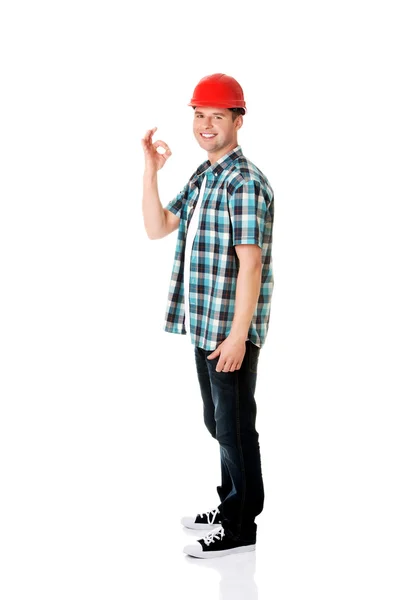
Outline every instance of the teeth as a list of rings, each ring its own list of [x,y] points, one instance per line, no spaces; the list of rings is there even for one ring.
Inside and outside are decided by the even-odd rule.
[[[204,137],[213,137],[217,134],[200,134]]]

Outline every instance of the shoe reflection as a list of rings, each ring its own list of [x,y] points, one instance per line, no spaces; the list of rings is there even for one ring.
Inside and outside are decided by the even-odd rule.
[[[243,553],[233,554],[223,557],[203,559],[187,556],[183,559],[189,563],[197,566],[200,568],[210,568],[215,570],[221,575],[219,600],[258,600],[258,589],[254,578],[256,566],[256,551]]]

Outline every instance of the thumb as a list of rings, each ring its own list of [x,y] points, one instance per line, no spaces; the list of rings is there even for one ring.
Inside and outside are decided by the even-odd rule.
[[[214,351],[206,358],[211,359],[212,359],[219,355],[221,351],[219,346],[215,351]]]

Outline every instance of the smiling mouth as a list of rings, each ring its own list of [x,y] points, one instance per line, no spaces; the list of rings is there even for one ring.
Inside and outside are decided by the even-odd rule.
[[[218,134],[206,134],[200,133],[201,137],[204,139],[213,139]]]

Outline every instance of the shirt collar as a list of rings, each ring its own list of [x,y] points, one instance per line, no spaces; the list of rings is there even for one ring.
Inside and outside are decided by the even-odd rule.
[[[208,169],[209,172],[214,174],[215,176],[219,176],[231,163],[239,157],[244,156],[240,145],[238,145],[211,165],[210,160],[204,161],[197,169],[193,175],[193,178],[196,179]]]

